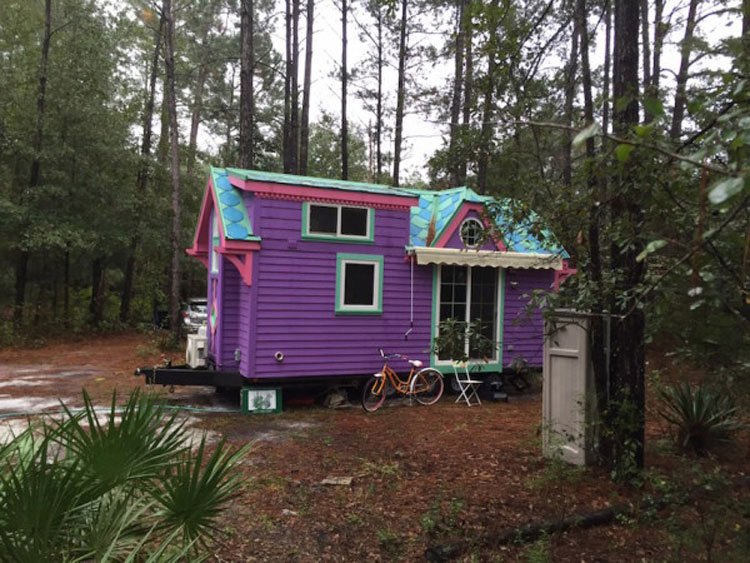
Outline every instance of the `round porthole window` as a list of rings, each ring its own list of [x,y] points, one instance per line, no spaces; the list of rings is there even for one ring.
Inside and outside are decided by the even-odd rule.
[[[460,228],[460,237],[465,246],[471,248],[475,248],[481,244],[483,237],[484,228],[481,222],[474,218],[467,218],[462,224]]]

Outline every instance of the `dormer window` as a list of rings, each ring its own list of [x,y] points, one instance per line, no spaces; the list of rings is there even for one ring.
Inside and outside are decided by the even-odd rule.
[[[480,221],[474,218],[468,218],[461,224],[460,231],[460,237],[465,246],[469,248],[477,248],[483,240],[484,236],[484,227]]]
[[[373,212],[372,208],[312,203],[304,202],[303,207],[303,220],[302,239],[370,243],[374,241],[374,227]]]

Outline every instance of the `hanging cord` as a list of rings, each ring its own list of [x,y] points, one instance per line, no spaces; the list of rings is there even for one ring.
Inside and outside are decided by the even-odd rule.
[[[409,257],[410,265],[410,327],[404,335],[406,341],[408,337],[411,332],[412,332],[414,324],[413,321],[413,284],[414,262],[414,255],[410,253]]]

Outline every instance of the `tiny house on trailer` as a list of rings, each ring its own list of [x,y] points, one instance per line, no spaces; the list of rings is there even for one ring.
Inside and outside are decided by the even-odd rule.
[[[207,266],[208,292],[207,360],[217,372],[239,373],[245,382],[288,381],[306,378],[369,375],[383,367],[378,348],[416,358],[446,373],[452,370],[450,361],[430,352],[440,323],[449,318],[482,322],[482,331],[497,345],[492,359],[472,358],[482,372],[499,372],[520,358],[530,366],[542,366],[543,320],[539,310],[529,316],[525,308],[533,289],[550,289],[568,274],[565,251],[549,237],[537,237],[522,222],[513,224],[501,211],[511,202],[499,202],[500,213],[492,215],[492,226],[487,211],[493,200],[464,187],[440,191],[420,190],[228,168],[211,168],[193,244],[187,252]],[[487,227],[494,227],[500,236],[486,238]]]

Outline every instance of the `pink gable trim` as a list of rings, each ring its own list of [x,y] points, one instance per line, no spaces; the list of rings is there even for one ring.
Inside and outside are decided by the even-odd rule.
[[[193,248],[186,249],[186,254],[199,260],[204,266],[204,267],[208,268],[209,264],[208,253],[206,252],[202,252]]]
[[[484,215],[484,204],[472,202],[465,202],[448,225],[444,228],[442,233],[438,239],[434,242],[433,246],[441,248],[446,246],[453,234],[457,231],[469,212],[473,211],[479,214],[486,228],[490,229],[491,225]],[[506,251],[507,249],[503,242],[499,238],[495,241],[495,245],[499,251]]]
[[[217,250],[226,254],[234,252],[244,253],[250,251],[255,251],[260,249],[260,243],[256,241],[243,241],[222,239],[222,242],[220,246]]]
[[[195,257],[208,267],[208,255],[210,247],[210,218],[212,209],[216,208],[216,203],[214,199],[212,184],[211,178],[209,180],[204,195],[192,247],[187,249],[186,252],[189,256]],[[219,220],[219,227],[223,237],[223,228]]]
[[[578,270],[574,268],[569,267],[569,263],[568,260],[563,260],[563,269],[554,271],[554,277],[553,288],[555,292],[559,291],[560,285],[569,277],[577,274]]]
[[[230,184],[244,190],[254,192],[257,196],[267,198],[306,201],[310,200],[334,203],[360,205],[389,209],[406,209],[418,205],[419,197],[409,197],[367,193],[323,188],[270,183],[245,180],[229,175]]]
[[[222,247],[216,250],[223,255],[233,264],[240,274],[244,283],[248,286],[252,286],[253,254],[258,247],[252,250],[245,252],[240,252]]]

